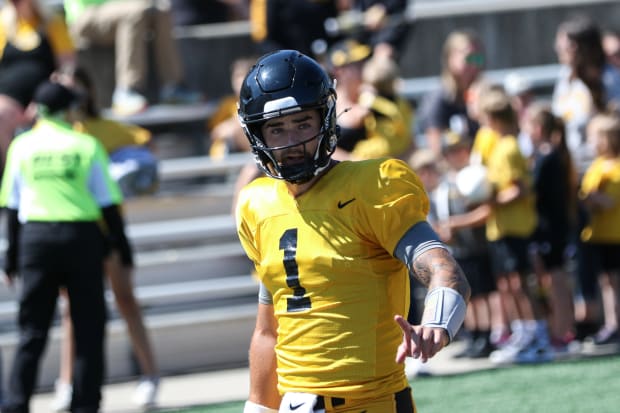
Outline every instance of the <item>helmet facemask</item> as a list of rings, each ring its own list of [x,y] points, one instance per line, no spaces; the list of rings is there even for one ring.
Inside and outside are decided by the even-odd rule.
[[[288,50],[264,56],[250,72],[246,78],[240,95],[239,116],[240,122],[249,141],[258,166],[268,176],[297,184],[304,183],[316,176],[328,166],[338,140],[335,107],[336,95],[332,82],[321,67],[311,59],[298,52]],[[268,147],[262,135],[261,128],[269,120],[312,109],[317,110],[321,121],[321,127],[318,134],[301,142],[279,147]],[[303,161],[288,165],[278,160],[285,151],[299,151],[298,154],[303,154]],[[316,150],[310,151],[308,147],[316,141]]]
[[[316,108],[322,121],[321,129],[319,133],[301,142],[275,147],[267,147],[260,130],[265,121],[253,125],[246,130],[246,134],[251,135],[251,147],[259,167],[264,173],[273,178],[285,180],[292,183],[299,184],[307,182],[326,168],[336,147],[337,139],[335,124],[335,99],[331,96],[329,101]],[[303,161],[289,165],[278,160],[283,158],[282,154],[291,151],[299,151],[303,156]],[[307,147],[317,140],[316,148],[313,152]],[[270,120],[280,116],[269,116]],[[292,113],[287,111],[284,115]]]

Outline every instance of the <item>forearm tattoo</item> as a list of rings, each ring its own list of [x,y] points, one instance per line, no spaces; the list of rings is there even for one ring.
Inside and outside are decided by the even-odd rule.
[[[412,269],[415,276],[421,283],[430,289],[441,286],[452,288],[459,292],[467,302],[470,296],[470,289],[469,284],[462,270],[458,264],[447,250],[440,248],[436,248],[426,251],[414,260]]]

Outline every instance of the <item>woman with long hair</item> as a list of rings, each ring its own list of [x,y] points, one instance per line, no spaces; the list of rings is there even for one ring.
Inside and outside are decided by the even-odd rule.
[[[441,156],[441,138],[445,130],[450,129],[472,140],[478,128],[478,123],[468,115],[466,102],[467,94],[471,86],[479,77],[484,66],[484,53],[482,43],[477,34],[471,30],[458,30],[451,33],[444,42],[441,58],[441,87],[425,97],[420,107],[418,124],[419,133],[424,136],[421,146],[427,146]]]

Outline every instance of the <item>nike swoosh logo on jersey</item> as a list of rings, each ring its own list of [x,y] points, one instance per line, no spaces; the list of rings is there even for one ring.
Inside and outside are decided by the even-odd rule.
[[[289,409],[291,410],[295,410],[304,405],[306,403],[302,403],[295,405],[289,403]]]
[[[349,200],[344,202],[340,201],[338,203],[338,208],[341,209],[343,208],[352,202],[356,200],[356,198],[353,198]]]

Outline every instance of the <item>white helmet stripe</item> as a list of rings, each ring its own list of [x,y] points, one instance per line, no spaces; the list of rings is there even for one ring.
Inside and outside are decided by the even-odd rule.
[[[296,99],[292,96],[288,96],[283,98],[282,98],[271,101],[266,102],[264,106],[263,111],[267,113],[276,111],[280,111],[277,116],[287,113],[291,113],[296,112],[301,110],[301,109]]]

